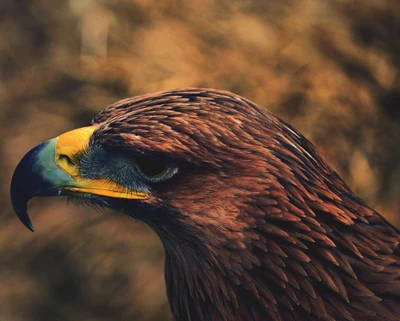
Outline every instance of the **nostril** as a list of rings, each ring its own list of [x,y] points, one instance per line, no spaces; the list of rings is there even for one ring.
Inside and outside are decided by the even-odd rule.
[[[74,162],[72,160],[68,155],[64,154],[59,154],[58,157],[58,161],[61,162],[65,163],[70,166],[74,166]]]

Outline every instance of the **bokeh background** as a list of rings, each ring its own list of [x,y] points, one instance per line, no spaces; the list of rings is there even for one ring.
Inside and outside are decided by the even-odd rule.
[[[0,227],[0,320],[14,321],[131,320],[144,321],[171,320],[163,278],[163,248],[154,233],[144,225],[111,211],[98,213],[93,209],[66,204],[66,199],[33,199],[29,209],[37,232],[29,233],[13,214],[9,198],[9,183],[16,164],[31,147],[65,131],[88,124],[95,113],[109,104],[126,97],[153,91],[190,86],[213,87],[233,91],[272,111],[292,124],[315,144],[351,187],[369,203],[396,225],[400,226],[400,1],[388,0],[235,0],[228,1],[190,0],[102,0],[0,0]]]

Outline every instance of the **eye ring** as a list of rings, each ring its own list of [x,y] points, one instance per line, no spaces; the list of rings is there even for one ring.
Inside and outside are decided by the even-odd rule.
[[[135,161],[135,165],[138,171],[142,177],[146,180],[154,183],[164,181],[170,178],[175,175],[178,171],[178,166],[174,163],[170,163],[166,162],[162,159],[157,157],[152,157],[154,158],[144,156],[142,157],[137,157]]]

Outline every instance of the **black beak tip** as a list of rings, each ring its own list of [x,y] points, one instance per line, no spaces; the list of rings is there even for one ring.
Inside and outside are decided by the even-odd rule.
[[[13,206],[14,210],[16,213],[21,222],[31,231],[34,232],[34,229],[27,212],[26,204],[23,206],[18,206],[18,205],[14,203]]]
[[[21,222],[31,231],[34,232],[34,229],[32,224],[29,218],[28,219],[28,215],[26,213],[26,217],[27,218],[23,219],[21,217],[20,215]]]
[[[32,224],[30,222],[30,224],[25,226],[32,232],[34,232],[34,230]]]
[[[29,230],[34,231],[33,227],[28,215],[27,208],[27,204],[30,199],[36,196],[54,196],[59,195],[59,187],[68,183],[71,179],[68,175],[59,168],[55,162],[55,151],[56,139],[51,139],[31,149],[22,159],[17,166],[12,177],[10,187],[10,192],[11,202],[15,212],[21,221]]]
[[[34,232],[34,229],[32,224],[30,220],[29,219],[26,221],[21,220],[22,223],[32,232]]]
[[[40,178],[34,170],[37,159],[37,154],[43,149],[44,143],[34,148],[26,154],[17,166],[14,172],[11,182],[10,190],[11,202],[14,210],[20,220],[29,230],[33,231],[33,227],[27,212],[27,202],[34,196],[38,194],[38,190],[40,190]]]

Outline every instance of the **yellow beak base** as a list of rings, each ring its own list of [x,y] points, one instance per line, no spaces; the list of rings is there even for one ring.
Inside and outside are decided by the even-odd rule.
[[[98,126],[90,126],[88,127],[79,128],[65,133],[56,138],[55,153],[55,161],[59,168],[65,172],[71,179],[71,186],[63,186],[63,190],[76,194],[91,194],[115,198],[132,199],[139,199],[141,200],[150,198],[147,194],[134,192],[123,186],[117,184],[111,181],[100,179],[85,179],[80,177],[78,164],[75,155],[85,151],[89,144],[90,138]]]

